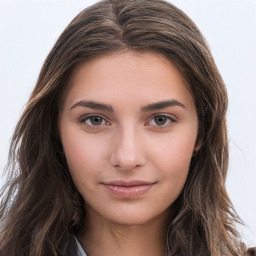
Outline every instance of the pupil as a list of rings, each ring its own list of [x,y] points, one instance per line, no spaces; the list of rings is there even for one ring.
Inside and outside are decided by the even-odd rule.
[[[159,117],[155,117],[154,120],[157,125],[164,125],[166,122],[166,117],[162,116],[157,116]]]
[[[100,117],[92,117],[90,118],[91,124],[96,125],[100,125],[102,122],[102,118]]]

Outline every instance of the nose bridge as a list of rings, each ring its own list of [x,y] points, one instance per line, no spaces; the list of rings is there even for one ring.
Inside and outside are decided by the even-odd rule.
[[[112,155],[112,164],[120,168],[127,169],[133,168],[134,167],[143,165],[145,160],[145,157],[143,149],[142,140],[143,140],[140,133],[138,128],[134,125],[121,126],[116,136],[114,148]]]

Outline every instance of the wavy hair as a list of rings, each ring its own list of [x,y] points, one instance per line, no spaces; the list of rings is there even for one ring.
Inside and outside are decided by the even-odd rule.
[[[104,0],[86,9],[76,16],[60,36],[44,63],[37,82],[24,111],[16,127],[11,143],[7,168],[10,178],[1,194],[4,195],[0,210],[0,250],[3,256],[29,256],[68,255],[74,245],[74,236],[83,232],[86,210],[83,206],[83,199],[72,181],[58,135],[57,122],[60,98],[67,84],[68,79],[76,66],[90,59],[103,54],[129,49],[136,51],[150,51],[163,55],[174,64],[185,80],[194,98],[199,120],[199,134],[198,141],[201,145],[200,149],[191,161],[188,177],[182,192],[172,206],[175,210],[170,218],[166,240],[166,252],[170,255],[178,254],[189,256],[235,256],[242,255],[243,246],[235,226],[237,222],[241,222],[234,209],[225,189],[225,182],[228,165],[228,144],[226,123],[227,95],[224,83],[218,71],[206,42],[196,25],[180,10],[171,4],[161,0]]]

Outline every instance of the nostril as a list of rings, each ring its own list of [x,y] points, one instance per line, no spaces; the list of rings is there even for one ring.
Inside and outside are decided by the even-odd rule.
[[[126,166],[120,165],[115,165],[115,167],[121,171],[128,171],[135,168],[141,166],[139,165],[124,165]]]

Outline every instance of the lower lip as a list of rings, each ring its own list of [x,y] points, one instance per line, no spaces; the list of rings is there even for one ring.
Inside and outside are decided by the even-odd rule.
[[[153,185],[154,184],[149,184],[133,186],[120,186],[110,185],[104,184],[104,185],[113,195],[124,198],[129,198],[138,197],[143,195],[150,190],[150,189]]]

